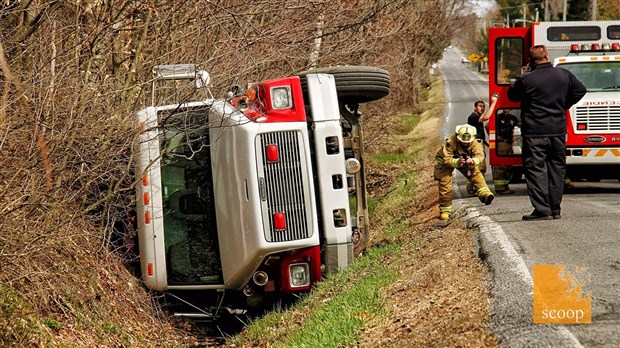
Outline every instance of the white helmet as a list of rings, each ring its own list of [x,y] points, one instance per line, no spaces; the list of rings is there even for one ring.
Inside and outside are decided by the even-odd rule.
[[[464,124],[462,125],[458,125],[455,130],[456,135],[458,140],[463,143],[465,144],[469,144],[475,139],[476,135],[477,132],[475,127],[468,124]]]

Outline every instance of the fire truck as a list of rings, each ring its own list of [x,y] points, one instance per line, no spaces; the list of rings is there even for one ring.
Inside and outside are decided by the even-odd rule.
[[[504,139],[498,136],[499,124],[497,115],[508,112],[520,119],[520,104],[509,100],[507,96],[508,88],[522,72],[522,68],[528,63],[529,49],[535,45],[545,45],[554,66],[570,70],[588,89],[582,100],[566,111],[567,123],[567,176],[572,179],[585,179],[589,181],[598,181],[602,179],[620,179],[620,21],[569,21],[565,22],[534,22],[531,27],[490,28],[488,37],[489,43],[489,93],[499,92],[500,97],[496,105],[496,112],[489,122],[489,156],[491,165],[514,165],[519,179],[522,166],[520,140],[518,124],[513,133],[513,139]],[[499,146],[502,140],[511,143],[512,147]]]
[[[315,69],[292,76],[250,84],[246,90],[234,85],[224,98],[214,98],[209,90],[210,74],[193,64],[156,66],[153,70],[151,105],[137,113],[138,140],[136,146],[135,166],[137,175],[137,229],[142,279],[148,288],[169,294],[189,305],[190,310],[175,314],[192,317],[212,317],[225,308],[257,307],[266,298],[277,298],[310,290],[323,277],[344,268],[366,248],[369,228],[360,104],[380,99],[389,94],[390,84],[389,74],[381,68],[362,66],[343,66]],[[193,101],[182,99],[164,105],[157,102],[160,89],[167,83],[205,89],[206,97]]]

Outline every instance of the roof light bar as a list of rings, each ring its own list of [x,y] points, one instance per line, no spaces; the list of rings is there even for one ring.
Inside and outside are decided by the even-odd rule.
[[[613,52],[620,51],[620,43],[592,43],[591,45],[587,44],[571,44],[569,53],[592,52]]]

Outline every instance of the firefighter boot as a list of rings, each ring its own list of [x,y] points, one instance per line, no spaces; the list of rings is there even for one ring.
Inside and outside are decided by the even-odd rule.
[[[486,205],[490,205],[493,201],[494,197],[493,193],[487,188],[489,187],[483,187],[477,191],[477,194],[480,201]]]
[[[495,185],[495,190],[497,194],[502,195],[506,195],[513,194],[516,192],[512,190],[511,190],[508,185]]]
[[[449,220],[451,211],[451,207],[440,207],[440,214],[439,219],[442,220]]]

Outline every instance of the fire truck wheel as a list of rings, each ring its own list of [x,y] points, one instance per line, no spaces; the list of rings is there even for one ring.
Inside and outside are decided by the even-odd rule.
[[[333,67],[319,68],[302,72],[297,75],[301,77],[301,83],[304,96],[307,101],[307,84],[305,76],[311,73],[318,73],[331,74],[335,77],[336,88],[339,100],[344,104],[356,104],[374,101],[382,98],[388,95],[390,90],[390,80],[389,73],[385,70],[377,67],[367,66],[337,66]]]

